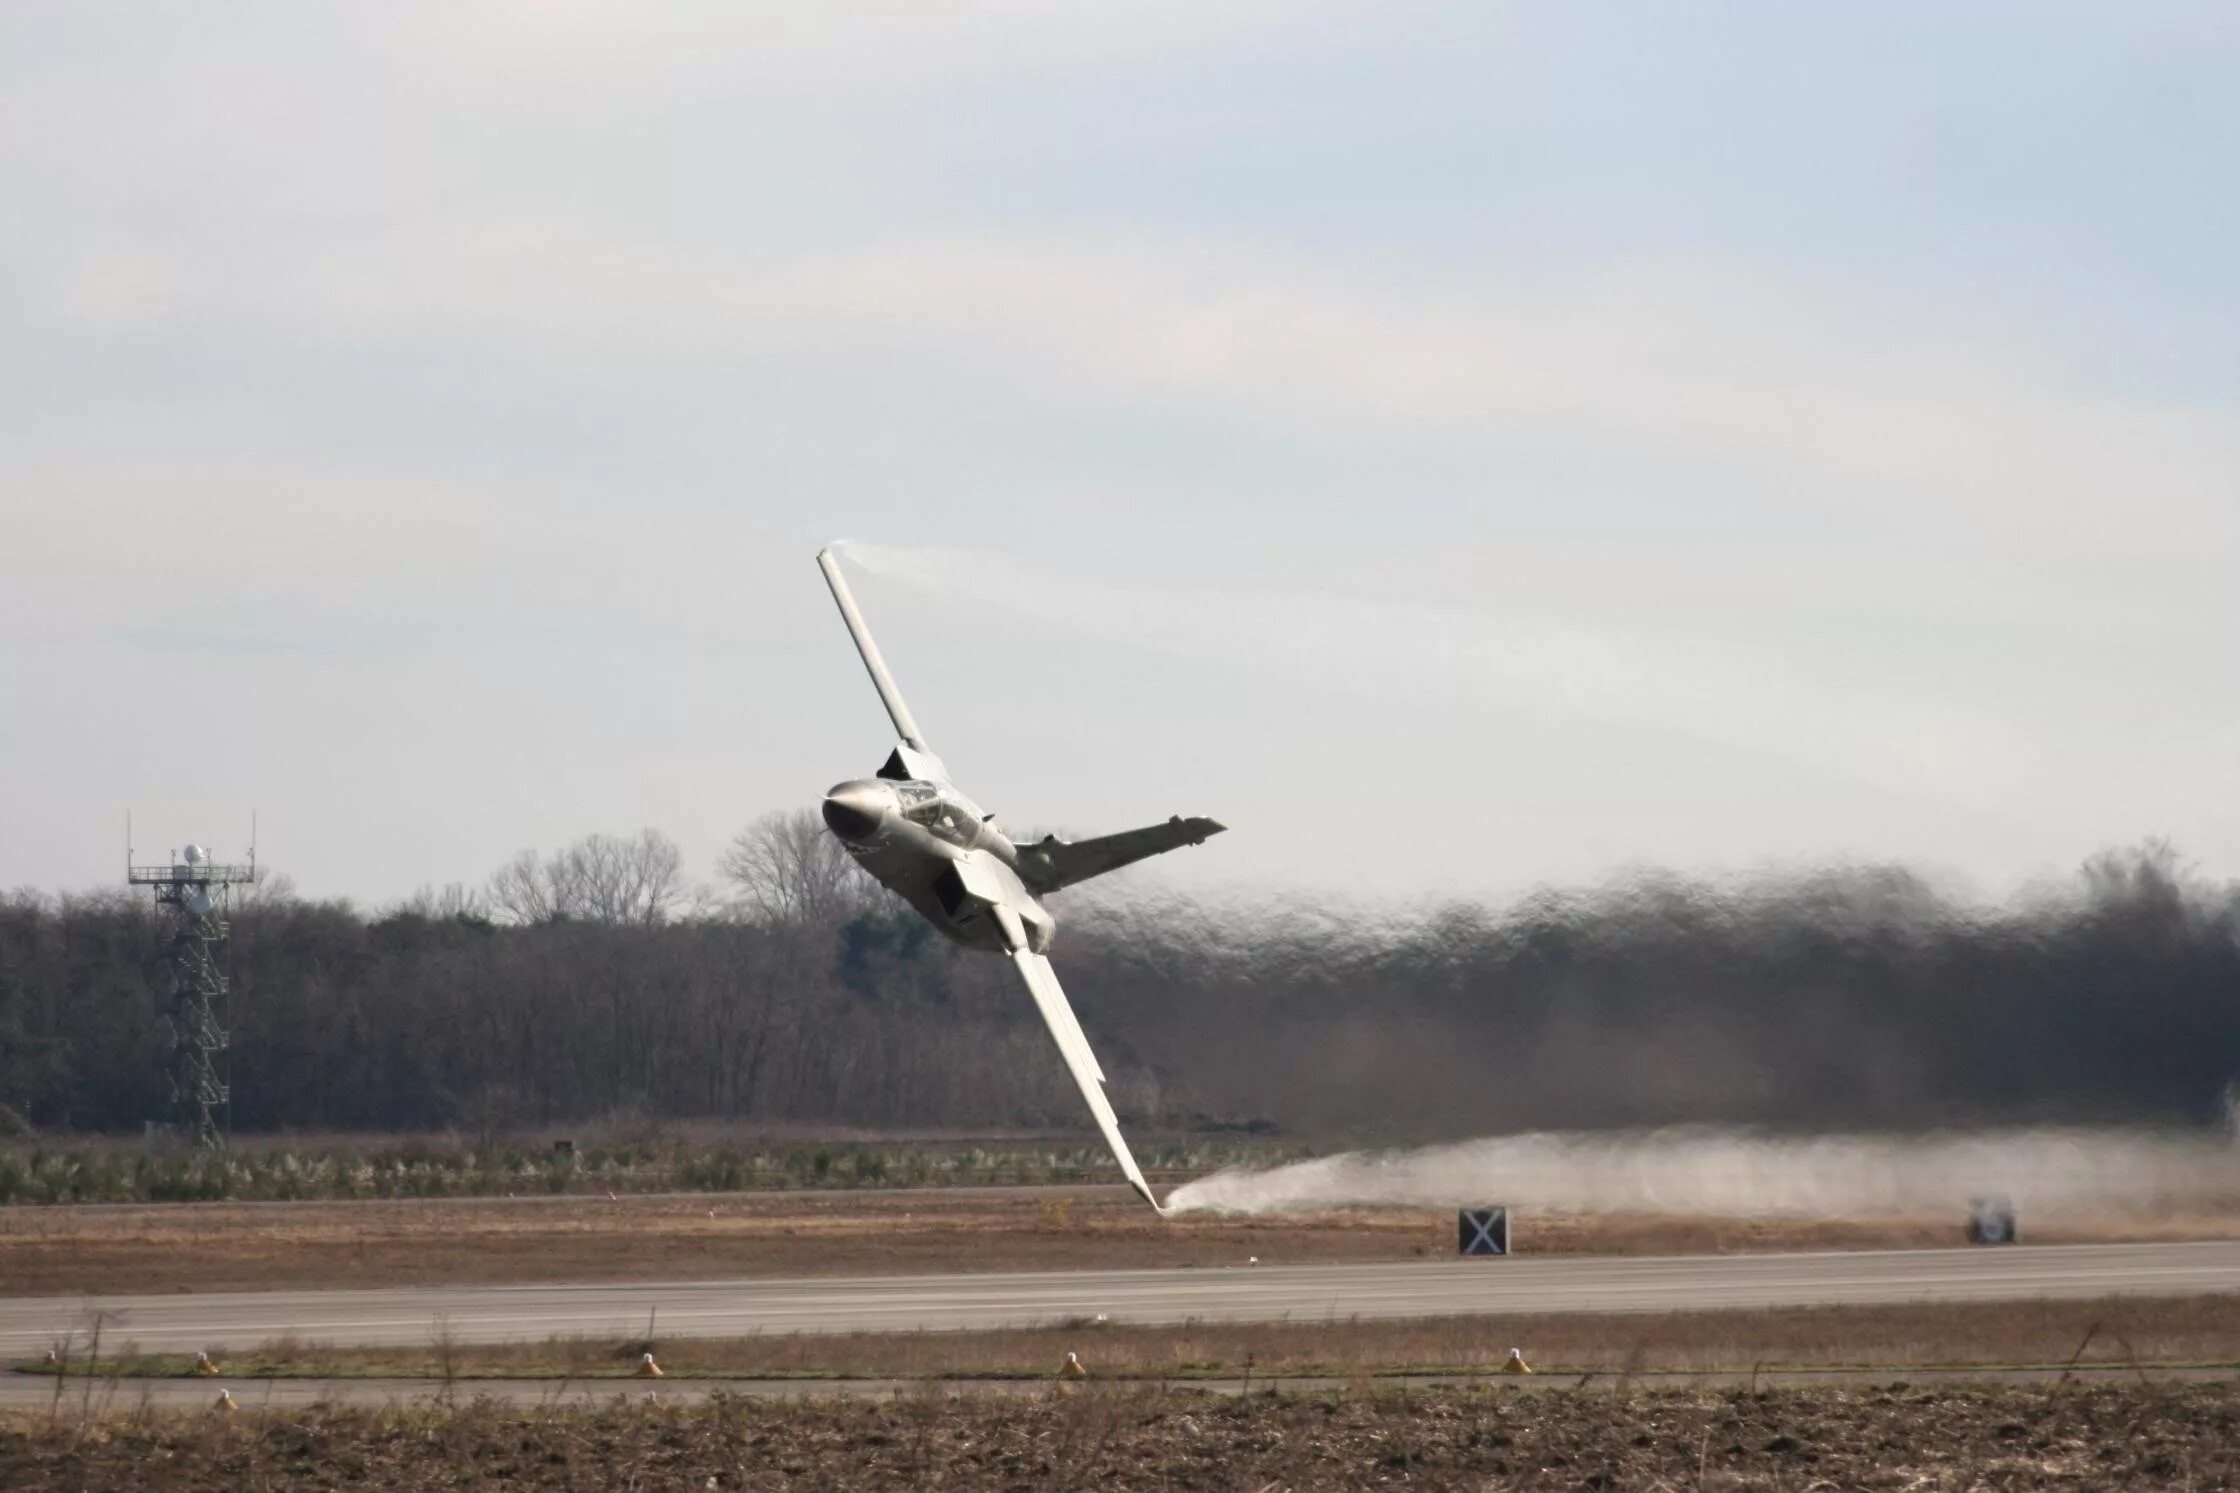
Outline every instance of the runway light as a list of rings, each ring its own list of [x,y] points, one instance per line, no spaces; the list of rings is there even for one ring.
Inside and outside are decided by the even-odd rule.
[[[238,1408],[228,1389],[221,1389],[220,1393],[212,1408],[213,1413],[225,1415],[237,1414]]]
[[[661,1377],[665,1373],[655,1360],[654,1354],[649,1351],[642,1354],[641,1359],[635,1373],[637,1377]]]
[[[1066,1355],[1065,1363],[1060,1367],[1059,1376],[1063,1378],[1076,1379],[1086,1378],[1086,1370],[1081,1364],[1076,1353],[1069,1351]]]
[[[200,1376],[216,1376],[221,1371],[206,1352],[198,1352],[194,1368],[194,1373]]]
[[[1513,1347],[1500,1371],[1505,1374],[1530,1374],[1534,1372],[1522,1355],[1521,1349]]]

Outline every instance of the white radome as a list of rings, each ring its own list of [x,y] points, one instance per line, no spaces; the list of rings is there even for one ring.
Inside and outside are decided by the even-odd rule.
[[[197,844],[190,843],[181,851],[182,858],[188,865],[198,865],[204,863],[207,859],[207,852]]]

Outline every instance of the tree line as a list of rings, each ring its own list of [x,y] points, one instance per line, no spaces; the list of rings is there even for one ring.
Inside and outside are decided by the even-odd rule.
[[[1407,1141],[1521,1128],[1715,1122],[1786,1126],[1908,1126],[1992,1119],[2202,1119],[2215,1113],[2240,1069],[2240,889],[2194,876],[2165,845],[2101,855],[2066,883],[1986,906],[1900,867],[1840,866],[1734,880],[1647,873],[1489,907],[1461,902],[1410,910],[1252,897],[1208,904],[1086,890],[1061,897],[1060,967],[1125,1117],[1140,1126],[1272,1128],[1319,1139]],[[378,1130],[555,1126],[613,1116],[887,1128],[1086,1128],[1086,1117],[1030,1004],[1002,961],[956,949],[851,866],[809,813],[770,816],[732,842],[710,887],[691,886],[674,843],[651,831],[520,856],[482,885],[433,888],[379,911],[295,896],[281,881],[253,887],[232,912],[234,1122],[239,1129]],[[165,1041],[146,969],[163,933],[152,907],[121,892],[0,895],[0,1126],[49,1132],[132,1130],[163,1111]]]

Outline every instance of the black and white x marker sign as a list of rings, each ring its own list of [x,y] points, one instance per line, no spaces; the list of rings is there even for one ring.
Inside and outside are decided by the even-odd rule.
[[[1509,1254],[1509,1228],[1507,1211],[1504,1206],[1484,1209],[1463,1210],[1458,1214],[1460,1253],[1466,1256],[1475,1255],[1499,1256]]]

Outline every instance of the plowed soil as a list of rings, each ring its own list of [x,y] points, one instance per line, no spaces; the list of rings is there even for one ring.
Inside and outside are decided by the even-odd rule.
[[[1027,1399],[921,1397],[887,1402],[718,1402],[690,1409],[643,1404],[598,1411],[518,1411],[489,1405],[380,1411],[156,1415],[91,1422],[28,1420],[0,1427],[0,1488],[179,1490],[378,1487],[512,1489],[1044,1488],[1309,1490],[1375,1487],[1510,1489],[2227,1489],[2240,1487],[2240,1391],[2229,1385],[2069,1385],[2045,1389],[1824,1389],[1715,1393],[1520,1393],[1500,1388],[1213,1399],[1182,1390],[1086,1390]]]

